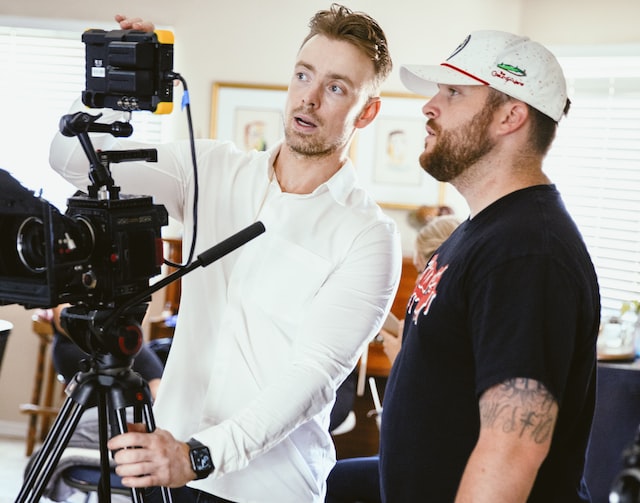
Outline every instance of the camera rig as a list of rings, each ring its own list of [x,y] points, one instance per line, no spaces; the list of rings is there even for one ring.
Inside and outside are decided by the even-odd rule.
[[[109,424],[112,435],[127,431],[126,408],[133,408],[134,421],[145,423],[149,433],[155,429],[148,384],[131,368],[143,341],[141,325],[152,293],[199,267],[204,267],[266,231],[262,222],[256,222],[199,255],[172,274],[149,286],[150,278],[160,273],[163,261],[161,231],[168,219],[165,206],[154,204],[150,196],[123,195],[111,176],[110,163],[127,161],[157,162],[157,151],[153,149],[122,151],[95,151],[89,136],[91,132],[109,133],[114,136],[130,136],[133,130],[128,122],[99,123],[100,116],[79,112],[62,117],[59,130],[63,135],[78,138],[89,161],[89,187],[68,199],[68,208],[64,215],[54,206],[24,187],[7,172],[0,169],[0,233],[0,305],[17,303],[29,308],[70,304],[62,311],[61,322],[69,337],[90,356],[65,390],[68,396],[42,447],[29,467],[16,502],[38,502],[85,408],[98,406],[101,478],[98,493],[100,503],[110,499],[109,454],[106,446]],[[90,107],[127,111],[145,110],[161,113],[171,112],[173,80],[183,78],[171,71],[173,55],[172,35],[167,32],[150,33],[133,30],[87,30],[82,37],[86,45],[86,89],[82,94],[83,102]],[[142,489],[131,489],[132,501],[144,501]],[[166,488],[162,488],[163,501],[170,502],[172,497]]]
[[[114,184],[107,164],[129,160],[157,161],[157,153],[153,150],[102,152],[98,155],[92,148],[88,134],[95,119],[85,112],[62,118],[61,129],[68,136],[77,134],[91,161],[90,179],[94,182],[88,188],[88,193],[79,192],[69,199],[67,212],[64,216],[53,206],[21,186],[5,171],[0,172],[0,183],[11,190],[4,190],[0,200],[0,229],[6,237],[0,246],[0,303],[18,303],[28,307],[48,307],[80,301],[93,307],[106,307],[148,287],[148,280],[161,272],[162,258],[161,227],[167,224],[167,213],[164,206],[153,204],[151,196],[121,196],[119,188]]]
[[[42,447],[28,471],[16,503],[38,502],[84,411],[90,407],[98,407],[101,476],[98,495],[101,503],[110,500],[109,453],[107,449],[108,423],[112,434],[127,432],[126,408],[133,408],[134,421],[145,423],[149,433],[155,429],[148,384],[130,368],[143,340],[141,326],[152,293],[199,267],[205,267],[266,231],[262,222],[256,222],[202,253],[195,260],[151,286],[147,281],[160,270],[162,252],[159,228],[166,223],[167,213],[163,206],[154,205],[149,196],[122,196],[108,169],[109,163],[133,160],[157,161],[156,150],[110,151],[94,152],[88,133],[106,127],[95,122],[98,117],[80,112],[61,118],[60,131],[67,136],[78,136],[91,164],[88,195],[77,195],[69,199],[67,216],[60,215],[54,207],[33,195],[5,172],[0,171],[0,182],[9,188],[10,197],[0,201],[0,208],[18,209],[7,219],[0,217],[0,231],[4,226],[16,229],[14,250],[2,250],[0,277],[17,267],[24,276],[1,282],[0,303],[20,303],[28,307],[49,307],[65,301],[73,304],[62,311],[61,322],[73,342],[90,355],[83,371],[78,372],[65,390],[68,396]],[[132,489],[132,502],[145,501],[142,489]],[[163,502],[173,501],[167,488],[161,488]],[[40,209],[39,217],[27,216],[24,211]],[[120,135],[121,126],[109,125],[109,129]],[[17,286],[25,287],[17,294],[10,289]]]
[[[56,208],[23,187],[5,171],[0,171],[0,179],[3,189],[0,199],[0,230],[5,238],[0,245],[0,304],[18,303],[28,307],[47,307],[80,301],[92,307],[107,307],[147,288],[149,278],[160,273],[162,262],[161,227],[167,224],[166,210],[147,196],[121,196],[111,177],[109,163],[133,160],[157,161],[157,154],[154,149],[125,152],[95,152],[91,143],[88,132],[103,132],[119,137],[131,136],[133,129],[127,121],[102,124],[96,121],[100,116],[79,113],[62,117],[59,130],[66,136],[77,136],[90,162],[89,177],[92,183],[86,193],[77,193],[69,199],[66,215],[62,215]],[[173,105],[173,80],[181,77],[173,72],[173,34],[167,31],[111,30],[88,29],[81,36],[85,45],[86,87],[82,94],[83,103],[92,108],[108,108],[125,111],[147,110],[157,113],[170,113]]]

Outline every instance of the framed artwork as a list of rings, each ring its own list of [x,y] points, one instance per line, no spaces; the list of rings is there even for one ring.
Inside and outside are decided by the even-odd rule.
[[[428,99],[417,95],[402,93],[383,93],[380,112],[372,124],[358,131],[351,153],[352,160],[356,166],[360,182],[382,206],[401,209],[412,209],[424,205],[443,205],[445,185],[438,182],[430,176],[420,167],[418,157],[423,150],[426,133],[425,127],[426,119],[420,110]]]
[[[233,141],[238,147],[249,149],[266,150],[283,136],[282,114],[286,98],[286,86],[234,83],[226,82],[215,82],[212,88],[212,107],[210,131],[210,137]]]

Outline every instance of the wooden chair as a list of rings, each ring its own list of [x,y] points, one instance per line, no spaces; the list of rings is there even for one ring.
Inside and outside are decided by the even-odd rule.
[[[32,321],[32,329],[39,338],[39,346],[31,399],[31,403],[24,403],[19,406],[20,413],[29,414],[29,420],[27,434],[26,455],[30,456],[34,449],[36,441],[43,442],[55,417],[59,411],[59,407],[54,405],[55,390],[61,386],[54,368],[51,353],[51,344],[53,340],[53,329],[50,321],[40,314],[34,314]]]

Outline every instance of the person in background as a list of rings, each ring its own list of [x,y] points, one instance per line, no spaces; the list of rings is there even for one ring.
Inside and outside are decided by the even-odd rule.
[[[381,499],[379,479],[379,456],[371,456],[339,459],[327,479],[327,495],[325,503],[380,503]],[[460,223],[456,216],[452,214],[438,216],[430,216],[425,219],[426,223],[418,231],[415,242],[413,261],[418,274],[424,271],[429,259]],[[393,334],[383,328],[379,331],[383,338],[384,351],[392,365],[401,347],[404,320],[401,320],[398,335]]]
[[[460,223],[456,216],[452,215],[444,215],[427,218],[427,223],[420,228],[417,234],[415,244],[413,258],[413,263],[418,273],[422,273],[424,271],[428,261],[437,249],[451,234]],[[394,334],[382,328],[380,332],[383,340],[383,349],[392,365],[401,347],[404,327],[404,320],[400,320],[398,334]]]
[[[399,73],[406,88],[430,98],[422,109],[426,119],[426,140],[419,164],[438,181],[451,183],[469,203],[470,215],[431,258],[409,301],[402,346],[388,377],[381,424],[380,471],[383,502],[587,502],[590,498],[582,475],[594,409],[596,380],[596,343],[600,314],[600,298],[596,273],[580,233],[565,207],[558,191],[543,171],[543,160],[554,139],[559,121],[569,108],[566,83],[560,65],[549,50],[530,39],[505,32],[486,30],[471,33],[441,65],[404,65]]]
[[[174,502],[323,502],[327,476],[335,462],[335,449],[329,431],[329,418],[337,387],[354,368],[361,353],[378,331],[390,309],[400,279],[401,249],[397,227],[359,184],[347,151],[355,131],[372,123],[380,108],[380,87],[392,68],[385,34],[372,17],[335,4],[311,17],[309,33],[298,50],[283,115],[284,140],[262,152],[241,150],[229,142],[196,140],[199,186],[196,255],[256,221],[262,221],[267,231],[227,256],[182,278],[182,297],[173,342],[154,406],[157,429],[149,434],[138,424],[108,441],[124,485],[131,487],[173,486]],[[189,250],[193,233],[193,179],[189,142],[156,144],[158,163],[119,163],[111,169],[114,180],[124,193],[148,193],[183,225],[185,252]],[[56,170],[79,187],[87,186],[86,157],[76,141],[57,134],[51,145],[50,163]],[[92,135],[95,149],[143,148],[147,145],[102,135]],[[153,30],[153,24],[117,15],[121,28]],[[157,501],[161,491],[150,489],[146,501]],[[120,114],[105,111],[102,122]]]

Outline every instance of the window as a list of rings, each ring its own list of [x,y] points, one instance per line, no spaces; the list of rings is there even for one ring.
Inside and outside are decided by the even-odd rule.
[[[61,117],[67,113],[72,103],[80,97],[85,83],[85,47],[81,40],[82,29],[53,30],[40,27],[28,27],[29,22],[4,22],[0,18],[0,66],[3,76],[0,80],[0,95],[4,97],[0,122],[0,137],[2,141],[0,152],[0,168],[8,171],[26,187],[43,197],[63,211],[66,207],[66,199],[77,190],[65,181],[50,168],[48,160],[50,142],[56,131]],[[147,112],[135,112],[132,121],[135,138],[144,141],[161,142],[165,117]]]
[[[619,55],[591,56],[577,55],[559,58],[567,76],[572,107],[568,116],[561,121],[555,143],[545,162],[545,169],[562,193],[566,204],[582,233],[598,273],[604,317],[618,313],[623,302],[640,298],[640,46],[623,49]]]

